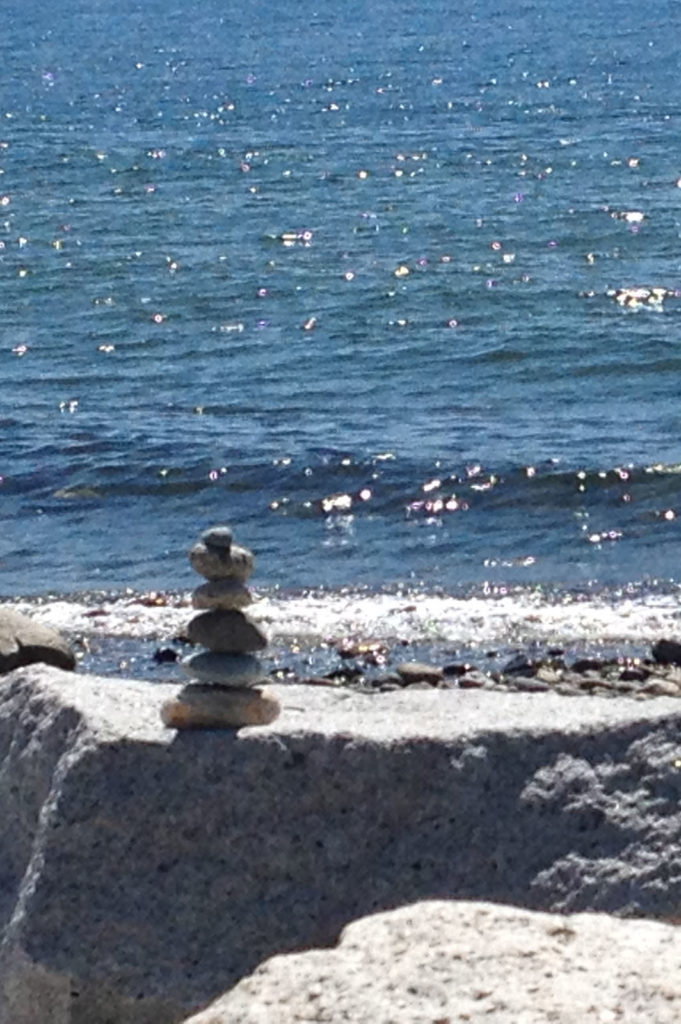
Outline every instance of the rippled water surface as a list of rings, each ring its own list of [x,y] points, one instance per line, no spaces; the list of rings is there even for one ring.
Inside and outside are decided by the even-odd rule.
[[[6,0],[0,44],[0,243],[0,594],[33,596],[103,589],[189,588],[194,581],[184,554],[200,528],[226,520],[259,555],[256,579],[262,587],[434,591],[448,594],[599,593],[614,601],[635,583],[637,596],[675,594],[680,562],[681,180],[677,5],[662,2],[643,17],[630,2],[428,3],[228,5],[217,1],[64,0],[60,5]]]

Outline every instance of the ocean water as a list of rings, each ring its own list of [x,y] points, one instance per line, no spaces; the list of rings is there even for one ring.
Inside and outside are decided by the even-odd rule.
[[[587,2],[329,3],[227,5],[216,0],[64,0],[60,5],[5,0],[0,55],[0,598],[28,600],[47,619],[150,638],[168,634],[195,581],[185,553],[202,528],[225,521],[258,556],[255,580],[275,638],[325,637],[348,632],[467,646],[536,643],[639,645],[676,628],[681,556],[681,187],[678,5],[662,1],[644,16],[629,0]],[[158,620],[140,598],[151,591],[169,595]],[[89,620],[78,618],[86,608],[117,610]]]

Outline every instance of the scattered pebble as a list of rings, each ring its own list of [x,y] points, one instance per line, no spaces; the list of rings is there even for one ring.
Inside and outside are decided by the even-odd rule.
[[[414,683],[419,683],[424,682],[430,685],[438,685],[444,678],[444,673],[442,668],[417,662],[404,662],[396,666],[395,670],[397,674],[403,681],[403,685],[408,686]]]
[[[565,649],[553,647],[543,656],[530,657],[518,651],[501,669],[483,669],[466,662],[446,663],[443,667],[416,661],[399,663],[390,669],[390,651],[386,649],[387,671],[371,675],[364,666],[344,664],[328,671],[323,677],[297,678],[293,680],[317,685],[337,685],[367,692],[388,692],[401,689],[449,688],[454,689],[484,689],[508,692],[554,693],[574,697],[596,696],[647,699],[660,696],[681,697],[681,643],[665,640],[652,646],[655,657],[679,657],[679,662],[662,663],[651,658],[578,658],[569,666],[564,659]],[[347,656],[348,650],[344,643],[335,648],[340,655]],[[486,652],[481,652],[480,658],[486,658]]]
[[[156,650],[153,655],[154,660],[158,663],[163,663],[176,662],[179,656],[177,651],[175,649],[167,647],[161,647]]]

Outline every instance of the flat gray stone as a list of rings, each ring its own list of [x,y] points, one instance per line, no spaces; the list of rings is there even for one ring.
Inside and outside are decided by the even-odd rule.
[[[55,630],[36,621],[32,618],[6,606],[0,606],[0,674],[9,672],[16,668],[35,663],[43,663],[67,670],[73,670],[76,665],[75,655],[66,640]]]
[[[209,546],[200,541],[190,549],[189,556],[190,563],[195,571],[209,581],[232,578],[244,583],[253,572],[254,564],[254,556],[250,550],[233,545],[229,549]]]
[[[250,605],[253,599],[249,588],[236,579],[227,578],[204,583],[195,589],[192,594],[192,603],[193,607],[200,610],[218,608],[228,610],[232,609],[239,610]]]
[[[594,910],[668,918],[679,913],[681,897],[681,702],[677,699],[567,699],[556,696],[453,689],[366,694],[317,686],[271,685],[282,712],[273,724],[230,731],[175,731],[162,725],[161,707],[182,692],[182,686],[70,674],[45,666],[31,666],[8,675],[0,688],[0,1024],[175,1024],[206,1005],[276,953],[332,944],[349,921],[403,904],[446,897],[565,912]],[[494,963],[480,961],[480,990]],[[411,956],[410,934],[405,932],[405,958]],[[671,991],[681,972],[668,973]]]
[[[185,1024],[297,1024],[302,1021],[321,1021],[342,1024],[385,1022],[392,1024],[548,1024],[677,1024],[681,1017],[681,935],[675,926],[645,921],[621,921],[604,914],[554,915],[483,903],[431,901],[363,918],[346,927],[336,948],[281,955],[267,961],[222,998],[187,1020]]]
[[[257,658],[249,654],[231,654],[206,651],[191,655],[180,662],[182,670],[191,678],[205,683],[239,687],[253,685],[267,677]]]
[[[192,619],[187,628],[187,637],[193,643],[205,646],[211,651],[218,653],[240,654],[263,650],[267,645],[267,638],[260,627],[241,611],[216,609],[199,614]]]

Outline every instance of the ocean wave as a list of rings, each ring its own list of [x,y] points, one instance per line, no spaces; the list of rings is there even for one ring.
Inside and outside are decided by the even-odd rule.
[[[624,589],[597,589],[594,593],[500,586],[477,588],[459,595],[408,590],[393,592],[344,589],[286,593],[255,590],[256,601],[248,612],[266,628],[273,646],[331,644],[348,637],[469,649],[499,646],[504,648],[533,645],[644,645],[660,637],[678,635],[681,630],[681,609],[678,586],[661,587],[656,593],[647,586],[633,584]],[[101,593],[28,601],[13,602],[13,606],[70,635],[126,637],[141,641],[166,641],[180,636],[192,614],[189,593],[156,593],[115,595]]]
[[[387,452],[364,456],[345,451],[316,450],[255,461],[245,459],[241,453],[226,452],[223,461],[182,464],[178,462],[176,448],[157,446],[155,453],[147,450],[139,461],[130,453],[112,459],[110,450],[100,453],[96,444],[58,453],[67,465],[55,466],[57,451],[53,448],[43,452],[40,469],[0,477],[1,494],[79,500],[149,495],[161,498],[171,495],[196,495],[215,488],[237,493],[259,493],[271,512],[290,517],[330,516],[345,513],[409,517],[504,507],[550,511],[567,507],[629,506],[630,515],[643,510],[663,512],[680,497],[681,464],[660,462],[648,465],[625,464],[600,468],[587,465],[566,465],[558,458],[525,465],[485,464],[472,460],[463,465],[447,458],[418,461]]]

